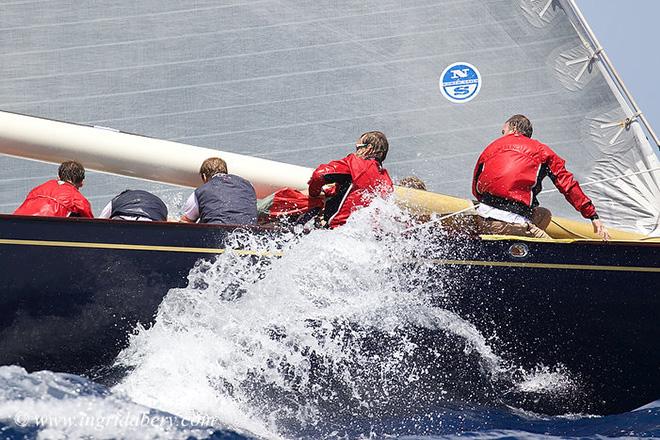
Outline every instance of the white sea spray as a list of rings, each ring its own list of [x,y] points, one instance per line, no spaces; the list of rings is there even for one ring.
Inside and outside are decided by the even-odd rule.
[[[20,432],[28,438],[51,439],[74,439],[83,438],[106,439],[126,438],[135,439],[180,439],[208,437],[213,431],[209,426],[223,424],[218,420],[185,420],[171,414],[163,413],[133,402],[127,397],[119,393],[113,393],[101,386],[88,381],[78,376],[46,371],[28,374],[24,369],[17,366],[2,366],[0,370],[0,426],[4,424]]]
[[[444,398],[450,401],[462,385],[460,398],[492,393],[491,382],[510,369],[472,324],[433,302],[442,295],[441,286],[463,280],[437,279],[433,292],[428,287],[428,274],[442,278],[442,272],[427,259],[418,258],[437,244],[442,231],[432,225],[407,235],[412,218],[391,203],[380,200],[353,215],[346,226],[333,230],[315,230],[303,236],[290,233],[267,236],[238,231],[229,238],[227,249],[250,249],[281,258],[251,257],[229,251],[213,260],[200,261],[190,273],[188,288],[171,290],[160,306],[154,326],[139,329],[117,361],[132,370],[117,388],[136,402],[189,418],[211,416],[263,436],[276,436],[323,423],[331,426],[358,414],[370,417],[406,410],[412,400],[422,407]],[[444,371],[461,356],[458,368],[476,370],[458,375]],[[435,345],[438,333],[445,338]],[[467,377],[468,383],[456,384]]]

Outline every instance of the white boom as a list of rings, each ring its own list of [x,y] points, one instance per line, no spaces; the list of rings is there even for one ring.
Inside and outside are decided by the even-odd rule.
[[[0,153],[40,161],[57,163],[73,159],[80,162],[88,169],[114,174],[191,187],[195,187],[201,184],[199,169],[202,162],[209,157],[222,157],[227,163],[229,172],[243,177],[251,182],[256,189],[258,197],[263,197],[282,187],[305,188],[313,169],[304,167],[212,149],[204,148],[116,131],[111,129],[73,124],[0,111]]]

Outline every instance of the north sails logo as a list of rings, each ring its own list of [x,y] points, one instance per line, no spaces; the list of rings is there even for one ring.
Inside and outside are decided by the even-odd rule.
[[[443,96],[453,103],[463,103],[468,102],[476,97],[480,90],[482,81],[479,71],[471,64],[464,62],[458,62],[450,65],[444,70],[441,76],[439,84]]]

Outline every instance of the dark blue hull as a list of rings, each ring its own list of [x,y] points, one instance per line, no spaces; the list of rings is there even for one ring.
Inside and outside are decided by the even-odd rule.
[[[560,364],[578,375],[588,398],[562,403],[562,408],[547,408],[528,394],[520,398],[524,407],[545,411],[612,413],[630,410],[660,397],[660,324],[660,268],[658,264],[658,243],[612,243],[584,242],[562,243],[510,240],[440,239],[435,254],[412,256],[410,261],[434,260],[430,286],[443,294],[436,303],[470,321],[487,339],[496,352],[524,367]],[[187,276],[196,261],[222,252],[224,238],[232,228],[207,225],[0,216],[0,262],[3,272],[0,288],[0,365],[17,364],[31,371],[45,369],[83,374],[108,383],[117,372],[109,368],[138,322],[147,325],[152,322],[158,306],[169,289],[188,285]],[[260,258],[259,253],[246,249],[246,258]],[[273,234],[273,230],[254,228],[258,233]]]

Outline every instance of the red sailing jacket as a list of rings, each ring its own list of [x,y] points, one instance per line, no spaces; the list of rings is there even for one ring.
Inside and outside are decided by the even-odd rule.
[[[267,222],[276,221],[284,219],[293,219],[305,221],[311,219],[311,217],[307,218],[308,214],[314,215],[320,211],[323,207],[323,200],[316,198],[311,198],[307,195],[297,190],[286,187],[275,192],[269,199],[265,199],[264,205],[260,207],[259,217],[261,222]]]
[[[324,215],[329,227],[333,228],[344,224],[353,211],[360,207],[367,206],[371,201],[373,195],[385,196],[393,191],[393,184],[387,171],[375,159],[362,159],[352,153],[343,159],[320,165],[314,172],[309,182],[309,196],[314,197],[320,195],[323,186],[330,183],[336,183],[336,193],[331,197],[326,199]]]
[[[25,200],[16,210],[13,214],[20,215],[45,216],[60,217],[75,216],[93,218],[91,206],[87,199],[81,194],[75,186],[67,182],[60,183],[58,180],[51,180],[34,188],[28,195]]]
[[[530,209],[538,205],[536,196],[541,190],[541,182],[547,175],[570,204],[586,218],[596,217],[596,210],[590,199],[586,196],[573,176],[565,167],[565,161],[547,146],[538,141],[517,133],[512,133],[495,140],[483,151],[476,164],[473,177],[472,192],[478,200],[490,205],[530,217]]]

